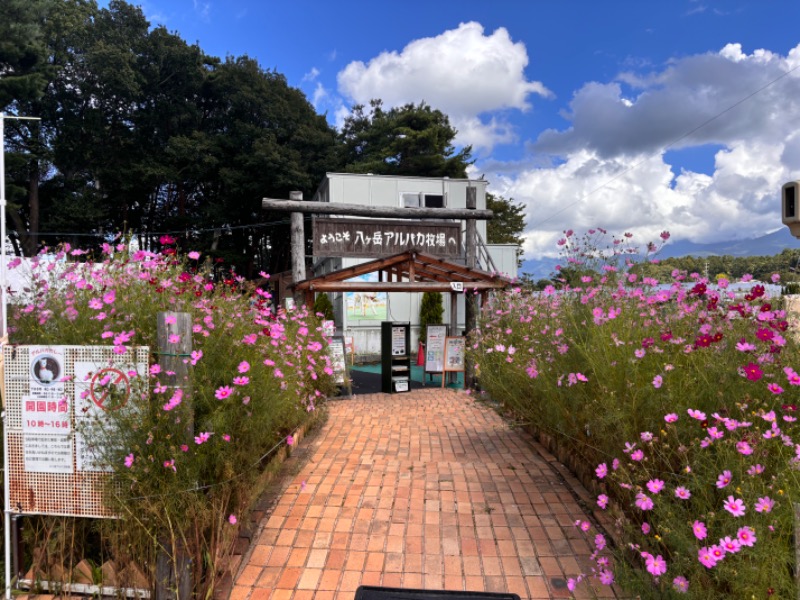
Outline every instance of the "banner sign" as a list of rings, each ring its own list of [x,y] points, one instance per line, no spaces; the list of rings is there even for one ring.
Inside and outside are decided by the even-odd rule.
[[[313,255],[323,257],[373,257],[377,258],[401,253],[411,249],[442,258],[455,258],[461,256],[461,223],[445,221],[406,222],[370,219],[316,218],[313,221]]]

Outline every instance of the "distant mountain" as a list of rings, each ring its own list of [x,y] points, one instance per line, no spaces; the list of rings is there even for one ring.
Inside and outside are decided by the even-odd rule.
[[[796,249],[800,248],[800,240],[792,236],[787,227],[782,227],[774,232],[757,238],[719,242],[711,244],[698,244],[687,241],[680,241],[673,243],[667,243],[659,254],[659,258],[667,258],[687,256],[696,256],[700,257],[729,255],[737,257],[756,256],[773,256],[788,248]]]
[[[784,227],[769,234],[756,238],[718,242],[710,244],[700,244],[687,241],[668,242],[659,253],[658,257],[663,259],[668,258],[687,256],[695,256],[699,257],[731,255],[736,257],[757,256],[773,256],[788,248],[793,249],[800,249],[800,240],[792,236],[788,228]],[[551,258],[524,260],[519,273],[528,273],[535,280],[549,277],[554,271],[556,266],[562,262],[558,259]]]

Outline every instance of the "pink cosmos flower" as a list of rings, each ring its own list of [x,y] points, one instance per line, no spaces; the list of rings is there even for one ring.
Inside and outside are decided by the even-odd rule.
[[[233,389],[228,386],[222,386],[215,391],[215,397],[220,400],[226,399],[233,393]]]
[[[602,463],[597,466],[595,470],[596,476],[600,479],[601,479],[605,478],[608,472],[607,464],[606,463]]]
[[[661,375],[656,375],[653,380],[652,382],[653,386],[657,389],[661,387],[663,382],[663,379]]]
[[[131,468],[134,462],[135,458],[133,453],[132,453],[128,455],[127,455],[124,460],[125,467],[130,468]]]
[[[754,530],[751,528],[746,526],[739,529],[737,533],[737,538],[740,544],[743,546],[753,547],[757,539]]]
[[[726,470],[721,474],[719,475],[715,486],[719,489],[722,489],[726,487],[731,483],[732,477],[731,471]]]
[[[597,550],[603,550],[606,546],[606,542],[605,537],[601,534],[596,534],[594,542],[595,542],[595,546]]]
[[[115,296],[115,292],[114,290],[110,290],[104,294],[102,299],[104,303],[109,305],[114,303],[116,298]]]
[[[239,386],[243,386],[249,384],[249,378],[245,376],[238,376],[233,379],[233,384]]]
[[[180,336],[177,334],[171,334],[168,338],[168,342],[171,344],[178,344],[180,341]]]
[[[244,373],[248,372],[250,370],[250,366],[248,362],[246,361],[242,361],[238,366],[238,372],[243,374]]]
[[[693,524],[693,532],[696,538],[701,540],[707,538],[707,529],[705,523],[696,520]]]
[[[295,442],[295,441],[292,435],[288,435],[286,439],[286,441],[287,445],[292,446]]]
[[[667,569],[667,565],[666,562],[661,555],[654,557],[650,555],[646,558],[645,564],[647,569],[653,576],[657,577],[665,573]]]
[[[605,509],[607,507],[609,500],[608,496],[604,494],[600,494],[597,498],[597,504],[601,509]]]
[[[230,514],[228,518],[228,522],[232,525],[234,525],[236,524],[238,520],[237,518],[234,514]]]
[[[713,568],[716,565],[717,561],[710,548],[706,547],[703,547],[698,550],[698,558],[699,562],[709,569]]]
[[[160,373],[161,371],[161,366],[158,364],[154,364],[150,366],[149,371],[151,375],[156,375]]]
[[[190,251],[187,255],[189,259],[196,260],[200,258],[200,253],[196,251]]]
[[[647,489],[653,494],[657,494],[663,489],[665,484],[664,481],[656,478],[649,481],[646,484]]]
[[[764,467],[760,464],[756,464],[748,468],[747,473],[748,475],[753,476],[763,473],[764,469]]]
[[[726,554],[733,554],[737,553],[741,549],[741,545],[738,539],[732,538],[729,535],[724,538],[720,538],[719,545],[725,550]]]
[[[639,491],[636,496],[635,505],[639,508],[644,511],[650,510],[653,508],[654,504],[651,498]]]
[[[631,453],[631,459],[634,461],[638,461],[636,462],[643,460],[644,456],[644,452],[640,449],[638,449]]]
[[[738,452],[744,455],[749,455],[753,453],[753,450],[749,443],[745,441],[741,441],[736,443],[736,448]]]
[[[673,588],[679,593],[688,593],[689,582],[684,576],[678,576],[673,579]]]
[[[763,497],[760,497],[755,505],[755,510],[760,513],[768,513],[772,511],[774,507],[775,503],[772,499],[767,496]]]
[[[598,572],[598,577],[602,585],[612,585],[614,582],[614,575],[609,569],[603,569]]]
[[[709,549],[716,562],[721,561],[725,555],[725,551],[723,547],[719,545],[712,545]]]
[[[675,413],[670,413],[666,415],[665,414],[664,420],[668,423],[672,423],[677,421],[679,416]]]
[[[94,298],[90,300],[88,304],[89,308],[91,308],[95,310],[101,310],[104,306],[101,300],[97,298]]]
[[[756,381],[760,380],[763,376],[763,372],[760,367],[756,364],[751,362],[742,368],[743,371],[748,380],[752,381]]]
[[[734,498],[731,494],[723,504],[724,508],[731,514],[735,517],[739,517],[744,515],[746,511],[746,507],[742,499]]]
[[[688,500],[691,496],[691,492],[686,488],[682,486],[680,486],[675,489],[675,496],[680,499],[684,500]]]
[[[689,415],[691,417],[698,420],[703,421],[707,418],[705,413],[701,411],[693,409],[688,409],[687,412]]]
[[[776,395],[783,393],[784,389],[779,385],[775,383],[771,383],[767,385],[768,390],[772,393]]]
[[[195,436],[194,440],[197,445],[200,445],[206,442],[213,434],[210,432],[203,432],[196,436]]]
[[[648,535],[650,533],[651,529],[651,528],[648,522],[643,522],[641,526],[641,530],[644,535]]]

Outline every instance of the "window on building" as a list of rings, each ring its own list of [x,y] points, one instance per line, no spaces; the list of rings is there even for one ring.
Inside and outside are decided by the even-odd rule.
[[[401,198],[402,206],[405,207],[417,208],[421,207],[432,208],[444,208],[445,205],[444,196],[440,194],[408,193],[402,193]]]

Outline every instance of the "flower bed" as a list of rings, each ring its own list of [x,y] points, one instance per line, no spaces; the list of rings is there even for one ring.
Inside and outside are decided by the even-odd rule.
[[[615,581],[633,593],[656,598],[687,594],[702,598],[795,596],[792,499],[800,492],[797,470],[800,435],[795,431],[799,376],[793,369],[800,364],[796,342],[787,333],[788,324],[781,308],[756,283],[742,296],[729,292],[724,279],[715,287],[698,275],[675,272],[668,286],[641,279],[620,264],[628,254],[624,239],[607,253],[580,248],[570,231],[563,242],[570,250],[571,268],[579,270],[577,285],[532,294],[517,290],[500,298],[485,317],[470,350],[479,368],[481,386],[589,468],[595,469],[600,491],[596,501],[601,510],[614,500],[628,517],[618,523],[621,546],[610,550],[606,538],[584,522],[576,523],[596,542],[595,565],[585,573],[576,573],[570,586],[580,586],[584,577],[595,577],[607,585]]]
[[[148,345],[154,355],[149,370],[149,393],[125,410],[114,412],[113,443],[101,443],[108,450],[104,458],[115,472],[113,489],[123,521],[108,524],[103,550],[126,555],[153,571],[158,548],[173,558],[183,551],[193,562],[194,590],[204,596],[215,584],[216,569],[230,549],[240,514],[252,499],[252,485],[277,448],[293,442],[292,434],[335,387],[327,355],[327,345],[316,317],[303,309],[286,312],[272,308],[269,293],[252,287],[236,276],[216,282],[197,252],[180,259],[172,247],[173,240],[164,237],[165,252],[126,252],[124,245],[105,245],[100,260],[94,261],[82,251],[65,248],[34,260],[34,276],[23,298],[17,299],[10,316],[10,337],[13,344],[111,345],[120,352],[130,345]],[[157,314],[167,312],[189,313],[192,325],[192,352],[181,359],[188,368],[188,380],[174,387],[158,362]],[[177,347],[181,341],[175,333],[167,342]]]

